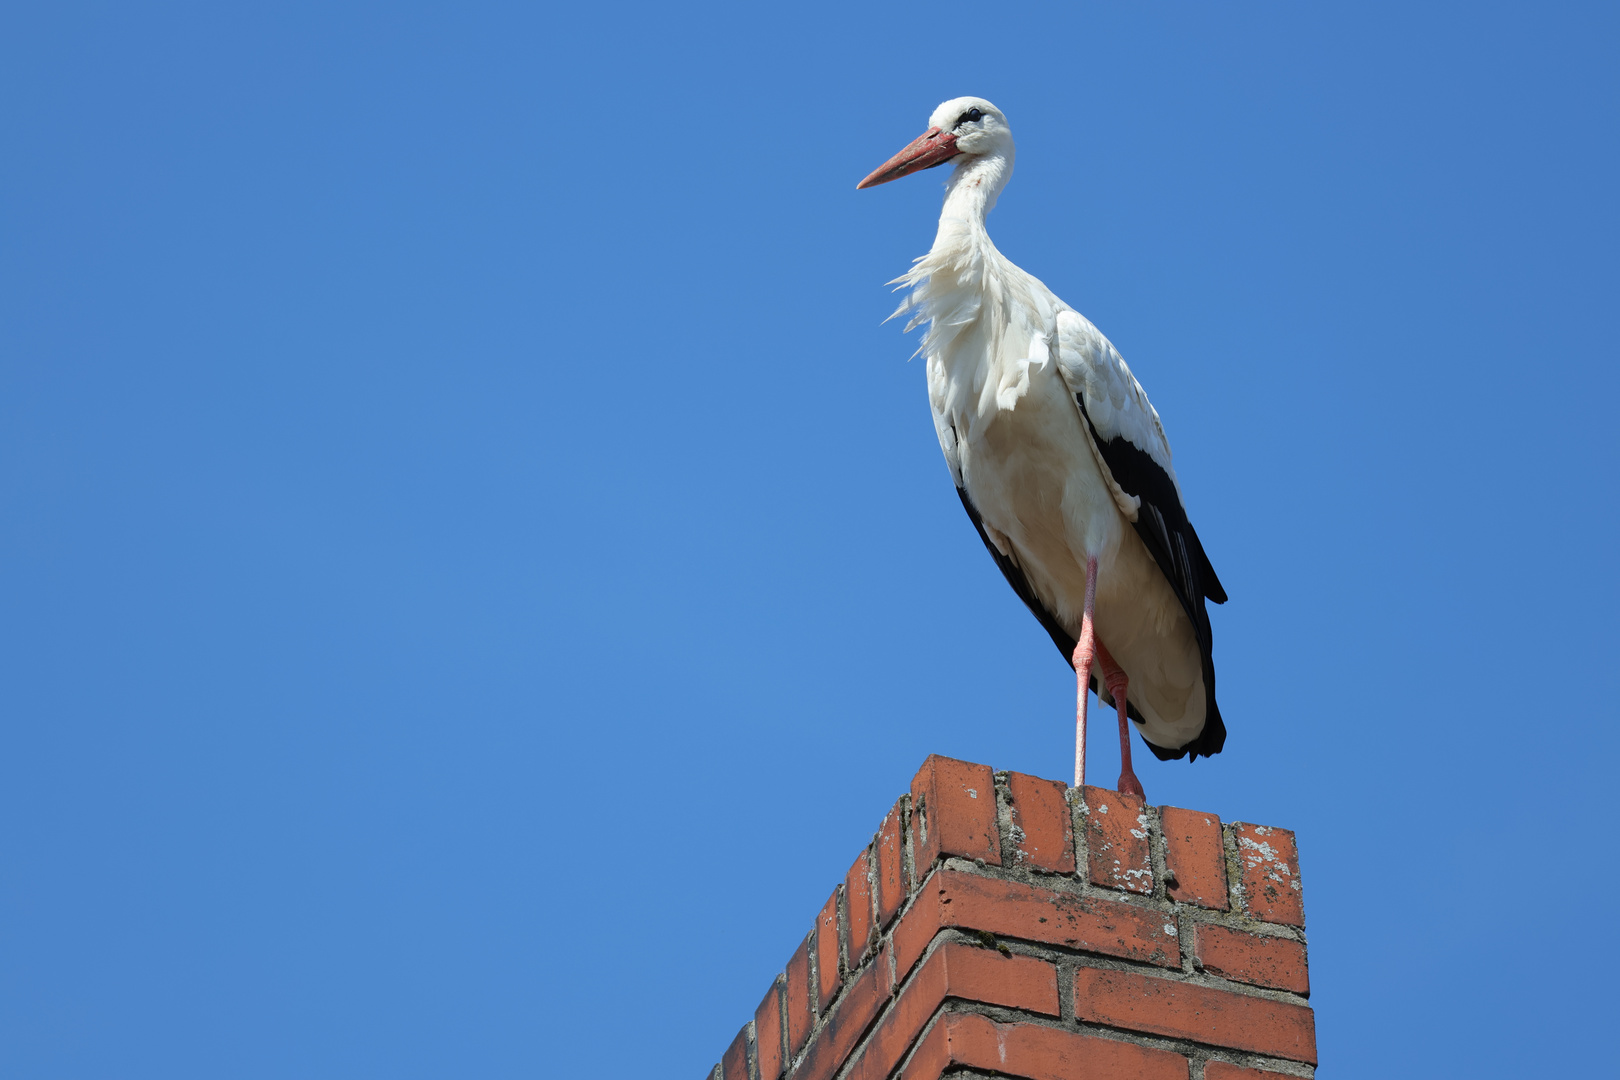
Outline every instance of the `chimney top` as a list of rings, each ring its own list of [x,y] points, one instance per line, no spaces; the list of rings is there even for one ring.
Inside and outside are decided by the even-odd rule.
[[[1221,1080],[1314,1076],[1316,1055],[1295,834],[1283,828],[1223,822],[1213,813],[1149,805],[1113,790],[1081,787],[934,755],[928,758],[827,902],[708,1080],[931,1080],[962,1066],[1029,1078],[1074,1075]]]

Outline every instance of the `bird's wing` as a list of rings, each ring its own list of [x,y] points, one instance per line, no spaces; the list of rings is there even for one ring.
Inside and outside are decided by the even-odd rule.
[[[1058,370],[1079,408],[1106,477],[1120,490],[1116,496],[1189,610],[1195,597],[1225,603],[1226,596],[1189,522],[1173,468],[1171,453],[1159,416],[1119,353],[1087,319],[1069,309],[1056,316]]]
[[[1067,308],[1056,317],[1056,351],[1060,375],[1077,404],[1100,468],[1113,487],[1116,500],[1171,585],[1192,623],[1202,653],[1208,710],[1204,734],[1187,747],[1165,753],[1149,743],[1159,757],[1218,752],[1225,730],[1215,705],[1211,629],[1205,602],[1225,603],[1227,596],[1186,514],[1160,418],[1119,353],[1089,321]]]

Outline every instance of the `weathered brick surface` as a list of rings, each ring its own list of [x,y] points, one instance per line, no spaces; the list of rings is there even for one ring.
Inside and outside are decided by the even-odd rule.
[[[817,974],[817,1013],[825,1012],[841,982],[840,971],[839,944],[840,938],[838,913],[839,894],[837,889],[827,901],[817,919],[816,942]]]
[[[1198,964],[1210,973],[1233,980],[1306,995],[1310,992],[1305,945],[1288,938],[1261,936],[1219,925],[1202,924],[1194,930],[1194,955]]]
[[[783,1069],[783,1047],[784,1033],[781,1021],[781,980],[773,984],[755,1011],[755,1037],[758,1080],[777,1080]]]
[[[1302,890],[1299,873],[1297,849],[1293,832],[1289,830],[1236,822],[1231,828],[1239,870],[1239,881],[1232,891],[1244,910],[1258,920],[1304,926]]]
[[[880,928],[886,928],[903,905],[906,894],[902,826],[905,799],[901,799],[891,809],[881,825],[875,845],[877,901]]]
[[[1316,1057],[1313,1014],[1308,1007],[1182,982],[1176,979],[1125,971],[1083,967],[1076,969],[1074,1007],[1077,1018],[1116,1027],[1315,1064]]]
[[[1224,1062],[1210,1061],[1205,1064],[1204,1080],[1295,1080],[1291,1077],[1271,1071],[1243,1067]]]
[[[796,1056],[808,1037],[814,1018],[812,1012],[809,961],[812,934],[803,940],[787,964],[785,991],[789,1058]]]
[[[876,1016],[886,997],[879,989],[879,974],[873,966],[869,968],[855,981],[826,1022],[818,1031],[801,1065],[794,1073],[795,1080],[830,1080],[847,1059],[860,1037]]]
[[[894,961],[894,943],[891,935],[880,947],[873,962],[879,973],[881,992],[886,996],[892,995],[899,980]]]
[[[722,1080],[749,1080],[747,1062],[747,1030],[745,1026],[738,1034],[722,1058],[721,1064]]]
[[[1211,1059],[1251,1053],[1289,1062],[1286,1075],[1311,1075],[1316,1051],[1303,932],[1303,912],[1294,835],[1287,830],[1222,822],[1214,815],[1167,806],[1154,811],[1116,792],[1091,786],[1079,792],[1026,774],[1006,773],[1002,817],[989,767],[932,756],[841,881],[748,1024],[709,1073],[711,1080],[929,1080],[961,1073],[1057,1080],[1146,1077],[1152,1080],[1279,1080],[1283,1074]],[[1156,891],[1152,861],[1162,852],[1165,881]]]
[[[1088,855],[1089,879],[1093,884],[1143,894],[1151,893],[1153,889],[1149,827],[1145,804],[1140,800],[1116,791],[1086,785],[1082,790]]]
[[[965,1067],[1034,1080],[1188,1080],[1188,1060],[1177,1054],[1118,1041],[1086,1036],[1043,1025],[1025,1023],[999,1024],[979,1014],[947,1014],[932,1028],[901,1074],[902,1080],[936,1080],[949,1068]]]
[[[869,869],[869,851],[863,851],[847,873],[845,880],[844,903],[846,915],[846,956],[851,970],[858,968],[868,947],[873,944],[873,897]]]
[[[1172,967],[1180,967],[1181,955],[1174,921],[1159,911],[1102,897],[1087,897],[1026,884],[941,869],[925,885],[894,932],[897,975],[902,978],[941,929],[953,927]]]
[[[1030,957],[1005,957],[992,949],[950,942],[933,952],[906,984],[866,1044],[865,1052],[848,1075],[848,1080],[885,1080],[947,997],[951,997],[1056,1016],[1060,1008],[1055,966]]]
[[[935,951],[944,972],[946,995],[967,1000],[1022,1009],[1054,1017],[1059,1015],[1060,1005],[1056,968],[1049,962],[1033,957],[1003,954],[995,948],[983,945],[952,942]]]
[[[1226,878],[1226,864],[1221,821],[1216,815],[1165,806],[1159,809],[1168,879],[1167,894],[1172,899],[1216,910],[1227,910],[1229,905]]]
[[[913,780],[911,790],[911,814],[914,860],[919,879],[940,856],[961,856],[999,866],[1001,860],[993,772],[987,767],[931,754]]]
[[[1071,812],[1066,797],[1066,786],[1060,783],[1013,772],[1008,775],[1008,790],[1013,828],[1012,845],[1015,864],[1058,873],[1072,873],[1075,867]]]
[[[912,1055],[904,1070],[896,1074],[897,1080],[933,1080],[941,1075],[955,1063],[951,1051],[951,1024],[954,1017],[947,1015],[932,1027]],[[869,1075],[874,1078],[879,1075],[874,1068]]]

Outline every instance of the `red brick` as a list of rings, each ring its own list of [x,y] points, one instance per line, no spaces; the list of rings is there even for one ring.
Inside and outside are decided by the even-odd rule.
[[[1304,923],[1302,895],[1294,833],[1289,830],[1234,822],[1231,829],[1236,846],[1240,873],[1240,885],[1237,891],[1241,896],[1245,911],[1257,919],[1303,927]]]
[[[896,1075],[896,1080],[933,1080],[941,1075],[954,1063],[951,1054],[951,1014],[940,1015],[938,1021],[932,1025],[913,1053],[905,1069]],[[878,1075],[875,1069],[869,1070],[869,1074],[861,1072],[861,1065],[851,1072],[850,1080],[874,1080]]]
[[[1051,963],[1035,957],[1002,954],[997,949],[951,941],[936,951],[946,969],[947,996],[1025,1010],[1057,1017],[1060,1011],[1056,968]]]
[[[1014,862],[1038,869],[1061,873],[1073,872],[1075,865],[1071,815],[1064,784],[1013,772],[1007,777],[1013,827]]]
[[[1224,849],[1220,819],[1215,815],[1166,806],[1160,808],[1161,829],[1164,838],[1166,866],[1171,878],[1167,883],[1167,894],[1171,899],[1217,910],[1229,909]]]
[[[1083,788],[1090,881],[1094,884],[1144,894],[1151,894],[1153,887],[1149,842],[1149,830],[1144,803],[1135,797],[1099,787],[1087,786]]]
[[[895,804],[882,823],[876,843],[876,878],[879,925],[885,929],[903,905],[906,893],[903,860],[902,825],[904,806],[904,799]]]
[[[816,926],[816,949],[818,982],[817,1013],[824,1013],[836,994],[841,982],[839,948],[839,891],[835,889],[818,916]]]
[[[1029,1023],[999,1024],[978,1013],[960,1013],[941,1016],[901,1075],[902,1080],[935,1080],[951,1067],[966,1067],[1035,1080],[1188,1080],[1189,1066],[1187,1059],[1175,1053]]]
[[[783,1068],[783,1031],[781,1019],[781,983],[780,978],[767,993],[755,1012],[755,1040],[759,1080],[777,1080]]]
[[[1262,936],[1211,924],[1200,924],[1194,930],[1194,954],[1199,964],[1211,974],[1251,984],[1308,995],[1309,991],[1306,949],[1302,943],[1286,938]]]
[[[893,932],[897,980],[903,980],[942,927],[987,931],[1005,937],[1093,952],[1176,968],[1180,966],[1181,954],[1174,927],[1163,914],[1124,902],[1076,895],[1031,885],[947,870],[935,875]]]
[[[809,953],[813,934],[804,939],[794,953],[787,966],[785,987],[789,1060],[796,1055],[805,1043],[813,1021],[809,980]]]
[[[896,979],[893,960],[894,952],[892,940],[885,940],[881,946],[875,959],[874,964],[878,971],[879,985],[880,991],[886,996],[892,995],[895,985]]]
[[[931,755],[913,779],[911,813],[915,872],[920,880],[937,859],[943,856],[960,856],[1000,866],[999,837],[993,776],[989,767]]]
[[[721,1062],[722,1080],[749,1080],[747,1064],[747,1030],[745,1026],[738,1034],[724,1055]]]
[[[1204,1080],[1295,1080],[1291,1077],[1270,1071],[1242,1067],[1224,1062],[1210,1061],[1205,1064]]]
[[[1055,966],[1036,958],[1021,956],[1006,957],[994,950],[954,942],[946,944],[932,953],[905,987],[867,1041],[864,1052],[848,1076],[848,1080],[885,1080],[947,997],[956,998],[1057,1016],[1059,1007]]]
[[[869,849],[862,852],[845,876],[846,945],[847,966],[852,970],[858,968],[869,946],[876,943],[872,935],[873,923],[872,911],[873,897],[869,867]]]
[[[881,991],[879,974],[875,966],[867,969],[853,984],[815,1036],[803,1061],[793,1075],[793,1080],[830,1080],[842,1066],[887,999],[887,995]]]
[[[1133,972],[1081,967],[1075,973],[1075,1018],[1116,1027],[1315,1064],[1316,1054],[1313,1012],[1307,1007]]]

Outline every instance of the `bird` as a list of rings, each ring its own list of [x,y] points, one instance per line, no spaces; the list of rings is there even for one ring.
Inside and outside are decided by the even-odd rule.
[[[1084,786],[1088,689],[1117,711],[1121,746],[1119,791],[1146,799],[1131,762],[1131,728],[1159,760],[1210,756],[1222,751],[1227,733],[1216,700],[1211,625],[1205,601],[1224,604],[1228,597],[1190,521],[1160,416],[1118,351],[1093,324],[996,249],[985,222],[1013,171],[1016,147],[1005,114],[982,97],[958,97],[937,107],[925,132],[856,185],[862,190],[952,162],[934,245],[892,284],[908,293],[891,318],[909,315],[906,332],[927,323],[918,352],[925,354],[928,396],[940,445],[962,504],[996,565],[1075,671],[1077,680],[1075,786]]]

